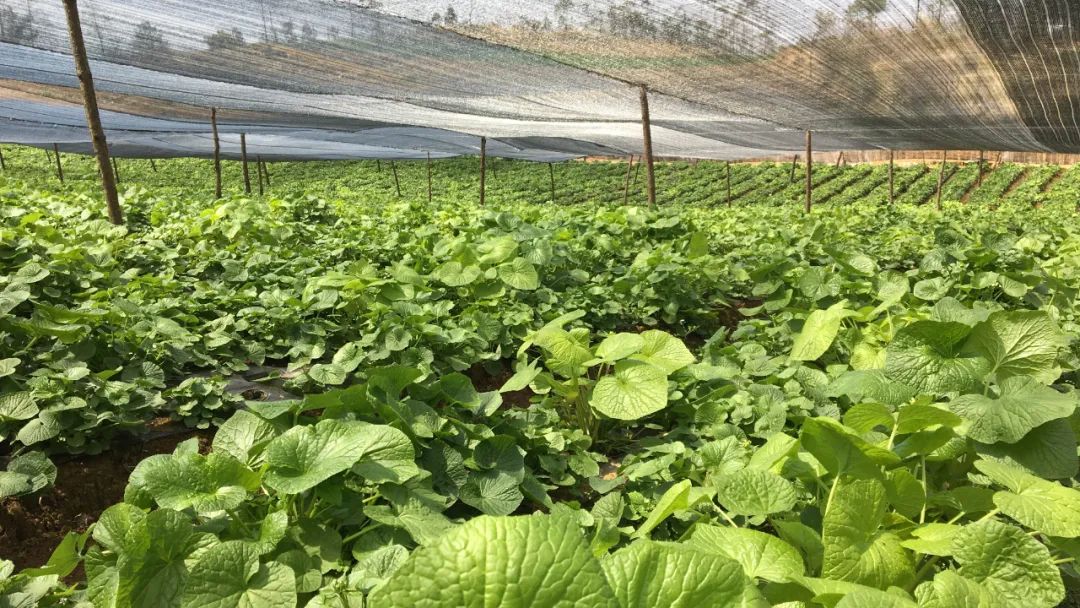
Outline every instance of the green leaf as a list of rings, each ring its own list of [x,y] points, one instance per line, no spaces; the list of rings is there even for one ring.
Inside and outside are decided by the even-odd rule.
[[[269,487],[285,494],[298,494],[316,486],[323,481],[352,467],[371,450],[378,448],[383,434],[381,427],[364,423],[336,420],[322,420],[314,426],[295,426],[271,441],[266,447],[265,457],[268,468],[263,482]]]
[[[837,603],[835,608],[917,608],[916,603],[904,595],[868,588],[859,588],[847,594]]]
[[[699,608],[703,606],[740,606],[751,584],[736,562],[718,554],[701,551],[682,545],[644,541],[638,541],[606,558],[601,564],[618,605],[624,608]]]
[[[800,576],[805,574],[805,567],[799,552],[789,544],[775,536],[754,530],[706,525],[698,525],[693,530],[693,534],[686,543],[690,547],[709,553],[724,556],[739,563],[748,577],[780,583],[787,582],[791,576]]]
[[[665,332],[657,330],[650,330],[640,334],[644,343],[635,358],[646,362],[662,370],[669,375],[674,373],[697,361],[682,341]]]
[[[991,370],[993,364],[981,355],[960,351],[971,330],[968,326],[954,322],[919,321],[900,330],[886,349],[886,373],[893,379],[924,393],[938,394],[954,392],[963,393],[971,392],[976,389]]]
[[[1001,512],[1029,528],[1054,536],[1069,538],[1080,537],[1080,491],[1030,475],[1022,469],[1002,462],[980,460],[975,463],[977,469],[1008,490],[995,493],[993,501]]]
[[[31,419],[40,412],[30,392],[15,392],[14,393],[0,394],[0,421],[18,421]]]
[[[905,403],[912,399],[916,393],[913,389],[906,385],[892,380],[881,370],[855,370],[846,372],[840,376],[830,384],[827,390],[829,395],[834,397],[844,395],[856,402],[866,401],[895,406]]]
[[[57,469],[50,459],[41,452],[30,452],[16,457],[9,461],[6,471],[0,473],[0,498],[4,498],[35,493],[40,491],[52,485],[56,481]]]
[[[888,472],[885,478],[885,484],[888,500],[898,513],[913,519],[918,517],[926,501],[926,494],[920,481],[907,469],[899,468]]]
[[[615,366],[614,374],[601,377],[595,385],[590,401],[591,406],[605,416],[620,420],[636,420],[666,408],[668,400],[668,387],[667,374],[661,369],[650,364],[638,361],[624,360],[618,362]]]
[[[260,564],[258,552],[251,545],[238,541],[229,541],[209,548],[191,568],[187,586],[184,591],[181,604],[183,608],[272,608],[297,605],[296,583],[293,571],[285,565],[275,562]]]
[[[633,534],[634,539],[647,536],[653,530],[669,517],[675,513],[689,507],[689,499],[692,487],[691,480],[683,480],[671,486],[659,499],[646,519]]]
[[[934,579],[919,586],[915,591],[918,602],[919,608],[1005,608],[1005,604],[987,588],[950,570],[945,570],[937,574]]]
[[[949,403],[950,409],[969,423],[966,433],[968,437],[983,443],[995,443],[1001,441],[1008,443],[1016,443],[1035,428],[1050,421],[1070,416],[1077,406],[1075,397],[1059,393],[1053,389],[1043,385],[1033,378],[1019,376],[1005,379],[999,387],[999,394],[995,399],[976,394],[960,396]]]
[[[569,517],[529,516],[509,518],[484,517],[474,519],[448,532],[436,541],[417,549],[386,583],[370,596],[368,605],[398,608],[493,608],[497,606],[539,608],[621,608],[608,585],[600,565],[593,557],[578,526]]]
[[[148,493],[162,508],[180,510],[191,508],[200,514],[204,514],[236,508],[247,498],[248,493],[258,488],[259,476],[239,461],[225,454],[212,453],[207,456],[195,454],[165,454],[152,456],[140,462],[133,471],[129,481],[129,486]]]
[[[1080,462],[1077,457],[1078,440],[1067,418],[1048,422],[1034,429],[1016,443],[976,444],[977,453],[988,458],[1001,460],[1022,467],[1036,476],[1046,479],[1064,479],[1076,476],[1080,469]]]
[[[524,498],[520,489],[521,481],[506,473],[498,470],[472,471],[466,483],[460,488],[459,498],[463,502],[475,508],[488,515],[510,515],[519,507]]]
[[[716,482],[718,502],[728,511],[735,514],[749,516],[765,516],[790,510],[796,502],[795,488],[789,481],[771,472],[747,468],[718,477]]]
[[[955,537],[953,543],[953,557],[961,565],[958,574],[983,586],[1010,608],[1051,608],[1058,605],[1066,595],[1060,572],[1046,547],[1017,527],[991,520],[965,526]]]
[[[937,426],[942,426],[951,428],[959,426],[963,421],[959,416],[939,406],[915,403],[901,408],[897,411],[896,431],[897,435],[906,435]]]
[[[806,320],[801,331],[794,341],[791,354],[792,360],[807,361],[815,361],[827,352],[838,334],[843,319],[855,315],[853,311],[846,309],[847,301],[842,301],[825,310],[817,310],[811,313]]]
[[[4,359],[0,359],[0,378],[2,378],[14,374],[18,366],[21,362],[21,360],[17,358],[6,358]],[[4,407],[0,404],[0,412]],[[0,417],[4,417],[2,413],[0,413]],[[0,400],[2,400],[3,396],[0,396]]]
[[[952,555],[954,538],[963,526],[944,523],[928,523],[920,526],[911,531],[912,538],[901,542],[903,547],[922,554],[947,557]]]
[[[1057,363],[1058,356],[1065,344],[1065,336],[1048,315],[1041,311],[1013,311],[993,313],[986,321],[976,325],[964,347],[964,351],[989,360],[992,364],[992,370],[999,382],[1015,376],[1030,376],[1044,384],[1050,384],[1060,376],[1061,370]]]
[[[536,290],[539,286],[539,277],[536,268],[529,262],[523,258],[519,257],[498,266],[496,270],[500,279],[509,286],[521,290]]]
[[[882,447],[870,443],[850,429],[830,418],[820,417],[804,420],[800,440],[803,447],[822,463],[824,467],[832,473],[837,475],[844,474],[859,477],[879,477],[882,466],[890,466],[900,462],[900,458],[892,452]]]
[[[239,410],[219,427],[213,439],[213,448],[215,452],[220,452],[231,456],[241,462],[250,463],[261,453],[266,444],[278,434],[273,424],[246,410]]]
[[[822,526],[822,538],[824,546],[822,577],[856,583],[882,589],[892,586],[903,587],[914,580],[914,566],[911,554],[902,547],[899,538],[891,532],[881,530],[887,511],[888,504],[884,485],[876,479],[856,479],[841,475],[833,486]]]
[[[347,371],[337,364],[332,363],[330,364],[319,364],[312,366],[308,373],[309,377],[316,382],[321,384],[333,386],[343,384],[347,377]]]
[[[450,287],[460,287],[473,283],[481,277],[484,272],[476,265],[464,266],[459,262],[455,261],[450,261],[435,269],[431,276],[435,279]]]
[[[639,334],[625,333],[619,333],[608,336],[596,349],[595,355],[606,362],[613,363],[618,360],[623,359],[639,352],[646,344],[645,339]]]

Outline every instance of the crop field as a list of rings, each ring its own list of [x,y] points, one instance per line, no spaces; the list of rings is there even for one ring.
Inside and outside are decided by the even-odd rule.
[[[242,193],[239,163],[225,164],[226,196],[215,200],[210,162],[190,159],[118,161],[124,227],[106,222],[94,163],[65,154],[63,185],[44,151],[5,146],[0,196],[0,606],[411,608],[474,607],[583,608],[1051,608],[1080,599],[1080,492],[1077,488],[1080,387],[1080,168],[1003,164],[982,175],[973,164],[947,166],[942,211],[935,205],[940,164],[897,166],[891,206],[887,165],[814,166],[815,208],[802,212],[805,165],[732,163],[704,162],[657,164],[658,207],[646,207],[643,173],[623,162],[488,162],[486,206],[479,206],[476,158],[433,162],[430,198],[425,162],[272,163],[264,195]]]

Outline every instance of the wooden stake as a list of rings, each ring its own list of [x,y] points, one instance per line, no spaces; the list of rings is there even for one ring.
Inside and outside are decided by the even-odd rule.
[[[628,196],[630,183],[631,171],[633,167],[634,163],[634,157],[631,153],[629,159],[625,178],[624,189],[624,200],[623,202],[624,206],[628,204]]]
[[[796,174],[797,164],[799,159],[799,155],[795,154],[793,158],[790,171],[790,183],[794,183]]]
[[[486,137],[481,137],[480,160],[480,183],[479,202],[480,206],[485,206],[486,186],[486,152],[487,142]]]
[[[73,55],[83,97],[84,108],[102,183],[109,218],[112,223],[118,225],[123,223],[123,218],[119,203],[114,176],[110,170],[109,153],[106,137],[101,124],[93,79],[88,59],[76,0],[63,0],[65,9]]]
[[[380,172],[381,174],[381,161],[380,159],[376,159],[377,165],[377,172]]]
[[[842,163],[844,162],[844,151],[840,151],[837,158],[836,164],[836,168],[840,168]]]
[[[727,160],[726,165],[726,202],[729,209],[732,205],[731,186],[731,162]]]
[[[640,98],[642,118],[643,136],[643,149],[647,173],[647,181],[648,203],[650,207],[655,206],[656,202],[656,190],[650,116],[648,98],[648,91],[646,85],[640,85]]]
[[[219,134],[217,125],[216,108],[211,108],[211,117],[213,140],[213,160],[215,176],[215,198],[219,199],[222,198],[222,174],[221,169],[220,146]]]
[[[401,198],[401,191],[398,173],[396,169],[396,165],[394,161],[390,161],[391,168],[397,197]]]
[[[6,162],[3,155],[2,149],[0,149],[0,170],[5,170],[7,169],[6,164]]]
[[[121,177],[119,171],[118,160],[116,156],[111,156],[112,165],[112,169],[114,174],[115,180],[118,185],[121,183]]]
[[[264,196],[263,165],[262,161],[261,156],[257,156],[256,161],[258,177],[258,191],[260,197]]]
[[[942,200],[944,179],[947,161],[947,150],[943,152],[941,168],[939,174],[937,188],[937,208],[940,212],[943,208]]]
[[[263,166],[263,172],[266,180],[266,184],[267,188],[271,187],[271,176],[268,163],[264,160],[262,164]]]
[[[157,169],[155,161],[152,157],[151,159],[149,159],[152,171],[157,174]]]
[[[245,192],[249,196],[252,192],[248,161],[246,139],[246,133],[241,133],[240,138],[241,150],[243,179]]]
[[[432,185],[432,172],[431,155],[429,150],[427,153],[427,194],[428,202],[431,203],[433,198]]]
[[[806,132],[806,188],[805,211],[808,215],[811,212],[812,206],[813,184],[812,177],[812,166],[813,162],[812,155],[812,132],[808,130]]]
[[[556,198],[555,179],[554,174],[553,163],[548,162],[549,170],[550,183],[551,195],[551,201],[553,204],[556,202]]]
[[[979,186],[983,185],[984,169],[984,158],[985,152],[982,150],[980,150],[979,155],[979,160],[977,184]]]
[[[889,204],[892,205],[895,199],[895,167],[894,169],[895,152],[892,150],[889,151],[889,169],[888,173],[889,185]]]
[[[60,153],[58,148],[58,144],[54,143],[53,150],[54,148],[54,155],[57,173],[60,182],[63,184],[65,180],[64,179],[63,168],[62,166]]]
[[[48,148],[46,148],[43,150],[46,155],[47,161],[50,165],[54,164],[54,158],[51,152]]]

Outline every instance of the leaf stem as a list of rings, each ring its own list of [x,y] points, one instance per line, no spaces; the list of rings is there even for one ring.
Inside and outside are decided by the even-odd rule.
[[[921,478],[924,498],[920,513],[920,518],[919,523],[921,524],[925,523],[926,515],[927,501],[925,497],[929,496],[927,484],[926,457],[922,455],[921,460]]]

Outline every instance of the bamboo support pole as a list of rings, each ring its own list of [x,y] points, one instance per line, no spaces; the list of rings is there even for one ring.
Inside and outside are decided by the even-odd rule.
[[[983,184],[984,172],[984,167],[985,151],[980,150],[979,154],[978,167],[978,172],[977,185],[980,186]]]
[[[157,169],[155,161],[152,157],[150,160],[149,158],[151,168],[154,173],[157,173]]]
[[[63,170],[58,144],[54,143],[53,148],[57,174],[59,181],[63,184],[65,180]]]
[[[554,204],[556,201],[556,192],[554,170],[553,163],[548,162],[550,183],[551,197],[551,202]]]
[[[836,168],[840,168],[842,164],[843,162],[844,164],[844,151],[840,151],[837,157],[836,166]]]
[[[265,161],[262,162],[264,177],[265,175],[267,189],[272,186],[271,180],[271,176],[268,163]]]
[[[220,199],[222,196],[222,174],[219,133],[217,123],[217,112],[216,108],[211,108],[211,121],[213,140],[213,160],[215,179],[215,198]]]
[[[427,198],[429,203],[431,203],[433,198],[432,177],[432,164],[430,150],[427,153],[427,163],[426,167],[427,171]]]
[[[806,130],[806,187],[805,212],[809,214],[812,209],[813,184],[812,163],[813,165],[812,131]]]
[[[799,154],[795,154],[793,158],[790,169],[790,177],[789,179],[790,183],[795,183],[796,175],[796,171],[799,158]]]
[[[119,170],[119,162],[116,156],[110,155],[112,163],[112,169],[114,174],[115,180],[118,185],[121,183],[121,176]]]
[[[241,133],[240,135],[242,170],[245,193],[249,196],[252,192],[247,152],[246,133]]]
[[[7,170],[6,161],[4,157],[2,149],[0,149],[0,170]]]
[[[943,210],[943,204],[942,200],[944,180],[947,162],[947,155],[948,151],[943,151],[941,167],[938,178],[937,189],[937,200],[936,204],[939,211]]]
[[[480,175],[479,198],[480,207],[485,205],[486,190],[486,156],[487,142],[486,137],[481,137],[480,158]]]
[[[650,116],[647,87],[641,84],[639,92],[641,107],[643,135],[643,150],[646,167],[647,181],[648,204],[652,208],[656,203],[656,190],[655,175]]]
[[[262,161],[261,156],[257,156],[256,159],[257,179],[258,183],[258,192],[260,197],[264,196],[263,162]]]
[[[377,172],[381,173],[381,159],[376,159],[377,167]]]
[[[632,169],[634,165],[634,157],[632,153],[629,157],[627,169],[624,182],[624,195],[623,204],[626,205],[628,204],[628,198],[631,174]]]
[[[401,190],[399,178],[395,162],[390,160],[390,164],[394,182],[396,193],[396,195],[399,199],[401,196]]]

